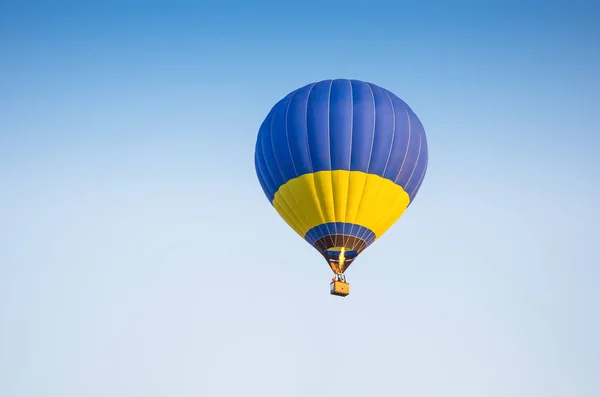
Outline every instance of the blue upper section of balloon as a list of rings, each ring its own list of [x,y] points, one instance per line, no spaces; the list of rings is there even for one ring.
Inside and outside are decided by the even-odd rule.
[[[419,119],[405,102],[389,91],[373,84],[356,80],[336,79],[312,83],[290,93],[273,107],[260,127],[256,145],[255,164],[259,182],[271,202],[278,188],[290,180],[304,174],[327,170],[342,170],[359,171],[378,175],[390,180],[403,187],[413,201],[418,191],[426,171],[428,159],[427,142],[424,129]]]

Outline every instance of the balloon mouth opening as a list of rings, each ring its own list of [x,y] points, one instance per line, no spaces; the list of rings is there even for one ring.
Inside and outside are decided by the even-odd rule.
[[[344,247],[331,247],[324,252],[324,256],[327,261],[335,274],[343,274],[358,255],[358,251],[354,250],[353,249],[349,250]]]

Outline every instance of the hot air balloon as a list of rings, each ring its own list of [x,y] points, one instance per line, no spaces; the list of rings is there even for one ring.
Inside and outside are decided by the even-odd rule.
[[[357,80],[335,79],[311,83],[290,93],[274,105],[260,126],[255,147],[255,167],[259,182],[267,198],[284,221],[324,257],[335,275],[329,287],[332,295],[347,296],[350,291],[344,273],[360,254],[386,232],[401,216],[414,200],[425,176],[428,162],[427,140],[422,123],[407,104],[391,92],[374,84]]]

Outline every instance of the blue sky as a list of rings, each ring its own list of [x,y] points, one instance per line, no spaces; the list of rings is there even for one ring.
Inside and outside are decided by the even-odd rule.
[[[600,392],[599,250],[598,169],[600,86],[600,7],[592,2],[333,2],[173,2],[4,2],[0,7],[0,207],[0,395],[10,397],[53,396],[226,396],[241,392],[264,396],[328,395],[342,387],[348,397],[381,394],[429,396],[597,396]],[[265,199],[254,172],[253,153],[257,130],[272,105],[301,85],[326,78],[358,78],[386,87],[408,103],[422,120],[429,138],[429,170],[415,203],[389,232],[363,253],[347,274],[353,293],[343,300],[328,294],[331,272],[318,253],[288,228]]]

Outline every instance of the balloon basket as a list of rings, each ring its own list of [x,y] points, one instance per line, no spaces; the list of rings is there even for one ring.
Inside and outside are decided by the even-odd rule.
[[[349,283],[337,280],[335,280],[331,282],[330,287],[330,294],[332,295],[345,297],[345,296],[349,295],[350,291],[350,287]]]

